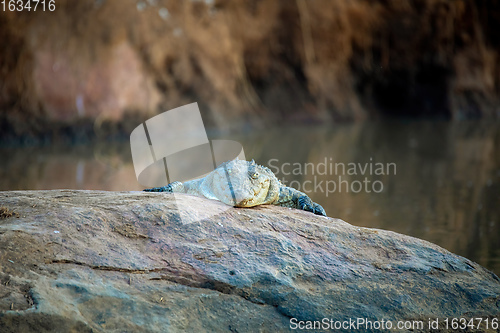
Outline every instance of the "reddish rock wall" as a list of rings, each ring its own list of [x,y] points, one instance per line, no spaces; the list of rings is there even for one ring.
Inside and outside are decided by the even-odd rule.
[[[199,102],[207,125],[226,128],[273,119],[320,121],[358,120],[386,115],[452,118],[498,117],[500,69],[498,58],[500,46],[499,29],[500,4],[494,1],[440,0],[382,1],[347,0],[245,1],[80,1],[76,2],[59,0],[55,12],[0,12],[0,100],[2,133],[46,132],[54,121],[97,120],[97,126],[108,120],[128,121],[127,115],[136,112],[145,117],[194,101]]]

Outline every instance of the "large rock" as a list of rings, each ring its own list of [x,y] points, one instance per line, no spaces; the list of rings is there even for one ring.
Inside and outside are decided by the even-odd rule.
[[[77,332],[95,331],[136,332],[224,331],[229,332],[270,332],[289,331],[302,321],[327,319],[346,321],[362,318],[381,321],[421,320],[427,330],[429,318],[488,317],[490,321],[500,313],[500,282],[497,276],[477,264],[425,241],[388,231],[355,227],[338,219],[321,217],[303,211],[273,206],[262,206],[249,209],[229,209],[208,219],[196,221],[197,212],[222,210],[221,203],[191,196],[157,193],[56,190],[44,191],[0,192],[0,205],[5,207],[0,220],[0,332],[52,331]],[[180,219],[175,204],[192,207],[192,220]]]

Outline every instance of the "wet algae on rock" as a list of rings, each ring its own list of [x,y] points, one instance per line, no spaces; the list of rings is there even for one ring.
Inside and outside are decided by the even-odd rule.
[[[497,276],[477,264],[428,242],[388,231],[355,227],[341,220],[319,216],[303,211],[273,206],[261,206],[249,209],[225,208],[222,203],[192,196],[157,193],[55,190],[0,192],[1,205],[20,214],[0,219],[0,325],[2,332],[39,332],[54,331],[77,332],[122,331],[139,332],[274,332],[291,331],[290,320],[320,320],[327,318],[339,321],[360,318],[375,320],[423,320],[426,326],[429,318],[472,317],[498,317],[500,313],[500,282]],[[193,220],[179,218],[175,205],[189,206],[193,213]],[[196,211],[224,211],[204,220],[196,220]]]

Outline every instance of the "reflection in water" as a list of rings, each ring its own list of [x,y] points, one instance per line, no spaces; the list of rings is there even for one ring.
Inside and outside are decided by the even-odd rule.
[[[51,189],[90,189],[123,191],[143,189],[137,182],[131,160],[129,144],[125,142],[118,144],[111,144],[91,146],[52,147],[4,148],[0,148],[3,158],[0,162],[0,190],[28,190]]]
[[[210,138],[215,139],[233,139],[242,143],[247,157],[272,168],[280,179],[306,192],[326,209],[329,216],[340,218],[354,225],[386,229],[428,240],[456,253],[475,261],[499,274],[500,270],[500,150],[500,123],[469,122],[453,123],[427,122],[405,123],[382,122],[321,128],[316,127],[279,129],[265,132]],[[128,143],[111,144],[88,147],[64,147],[12,149],[0,149],[3,157],[0,163],[0,190],[66,188],[112,190],[139,190],[143,188],[136,181]],[[394,164],[394,169],[376,172],[378,164],[386,166]],[[364,184],[378,184],[374,188]]]

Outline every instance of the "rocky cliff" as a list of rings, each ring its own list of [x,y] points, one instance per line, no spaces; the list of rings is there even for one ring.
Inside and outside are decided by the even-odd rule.
[[[101,331],[122,332],[286,332],[301,324],[326,319],[340,322],[361,319],[389,322],[395,326],[400,321],[422,322],[423,330],[428,330],[429,320],[440,320],[442,330],[445,318],[488,318],[490,325],[500,313],[500,279],[477,264],[425,241],[388,231],[355,227],[338,219],[321,217],[302,211],[272,206],[262,206],[249,209],[230,209],[206,219],[198,220],[197,213],[220,210],[222,203],[191,196],[156,193],[53,190],[0,192],[0,274],[0,325],[2,332],[97,332]],[[191,208],[191,217],[180,219],[176,212],[176,204]]]
[[[500,3],[490,0],[451,0],[370,1],[360,0],[230,1],[224,0],[208,1],[78,1],[58,0],[54,12],[0,12],[0,83],[1,133],[4,138],[22,134],[50,137],[57,133],[68,131],[84,138],[94,131],[107,133],[128,132],[138,121],[129,119],[134,114],[143,118],[194,101],[199,102],[207,125],[224,128],[263,123],[267,120],[307,121],[324,122],[363,119],[384,116],[420,116],[461,119],[483,117],[498,118],[500,68],[498,64],[500,47],[499,28]]]

